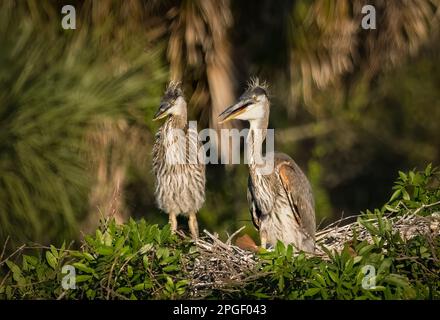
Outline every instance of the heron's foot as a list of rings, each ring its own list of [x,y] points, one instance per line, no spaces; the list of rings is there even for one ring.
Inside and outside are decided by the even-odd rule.
[[[275,249],[274,245],[270,244],[265,243],[267,244],[263,245],[265,246],[261,245],[261,248],[265,249],[265,250],[270,252],[275,250]]]
[[[177,229],[177,214],[173,213],[169,213],[169,222],[171,231],[173,234],[176,233]]]
[[[274,251],[275,249],[275,247],[273,245],[269,244],[266,245],[266,250],[270,252]]]
[[[189,222],[188,222],[191,235],[194,240],[197,240],[199,232],[198,228],[198,224],[196,214],[195,212],[191,212],[189,215]]]

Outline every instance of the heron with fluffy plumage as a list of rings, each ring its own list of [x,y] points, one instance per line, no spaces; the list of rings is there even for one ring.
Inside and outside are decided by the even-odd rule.
[[[191,234],[195,240],[198,236],[198,226],[196,214],[203,205],[205,198],[205,165],[201,156],[197,151],[202,149],[198,137],[197,129],[188,127],[187,116],[187,106],[182,89],[181,84],[177,82],[171,82],[168,86],[162,99],[158,110],[153,120],[167,118],[156,134],[153,149],[153,171],[156,179],[155,190],[155,196],[158,207],[168,213],[172,232],[177,231],[177,216],[181,214],[189,218],[189,227]]]
[[[249,132],[246,139],[248,155],[249,176],[247,194],[252,220],[259,232],[262,247],[275,246],[278,240],[288,244],[293,244],[297,249],[313,253],[315,245],[315,228],[316,230],[314,203],[311,186],[306,176],[292,158],[283,153],[273,152],[273,170],[268,174],[259,170],[261,165],[257,160],[266,136],[269,119],[270,105],[266,84],[261,84],[257,79],[252,81],[247,89],[239,99],[237,103],[228,108],[219,115],[221,122],[237,119],[248,121],[250,125]]]

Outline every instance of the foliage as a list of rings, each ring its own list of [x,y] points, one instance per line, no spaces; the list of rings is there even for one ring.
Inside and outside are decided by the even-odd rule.
[[[279,242],[273,251],[261,250],[256,256],[258,262],[242,283],[211,290],[210,298],[293,299],[440,299],[439,279],[440,275],[440,238],[429,234],[413,234],[409,237],[404,236],[393,223],[393,218],[408,215],[437,215],[440,204],[440,189],[438,185],[439,173],[429,165],[424,171],[400,172],[390,201],[380,209],[364,212],[353,226],[354,233],[351,240],[346,242],[342,251],[331,251],[321,244],[325,256],[313,255],[295,251],[291,245],[287,246]],[[197,293],[191,286],[189,275],[196,259],[203,259],[193,242],[171,234],[168,224],[161,229],[156,225],[149,225],[143,220],[137,222],[130,220],[127,224],[118,225],[113,222],[104,223],[94,236],[85,236],[81,250],[67,250],[64,244],[59,250],[53,246],[39,251],[37,255],[23,254],[0,261],[0,298],[7,299],[17,298],[112,299],[170,299],[196,297]],[[65,264],[76,267],[76,290],[63,290],[61,286],[63,277],[62,268]],[[371,240],[361,240],[358,231],[361,226]]]
[[[158,127],[149,122],[160,98],[167,75],[183,79],[191,120],[196,118],[201,125],[216,126],[216,115],[242,91],[249,76],[263,76],[271,85],[271,127],[276,128],[276,148],[292,156],[303,169],[308,168],[307,174],[313,185],[319,219],[337,219],[340,212],[356,212],[381,205],[385,201],[395,170],[439,161],[439,43],[438,0],[422,0],[395,4],[390,1],[370,1],[376,8],[378,29],[365,31],[360,26],[362,1],[298,0],[217,1],[71,0],[50,1],[40,6],[36,0],[2,0],[0,4],[0,138],[0,245],[9,235],[9,251],[15,244],[30,240],[59,245],[63,237],[78,238],[80,229],[95,229],[100,213],[120,209],[122,218],[148,216],[148,221],[158,223],[166,222],[166,216],[155,208],[149,161],[152,133]],[[210,166],[207,171],[207,196],[205,206],[199,214],[201,227],[231,232],[245,223],[252,229],[245,193],[247,168],[239,165],[226,170],[221,166]],[[77,30],[64,30],[60,27],[61,9],[64,4],[74,5],[77,16]],[[90,128],[104,128],[95,134],[90,135]]]
[[[4,242],[8,236],[14,238],[9,243],[33,240],[44,242],[78,236],[78,224],[89,211],[88,200],[94,177],[88,159],[91,149],[86,140],[88,132],[100,121],[122,119],[128,122],[138,121],[133,114],[141,113],[141,121],[147,112],[151,113],[157,102],[159,92],[164,82],[164,73],[158,54],[160,48],[150,48],[146,53],[142,45],[134,45],[124,51],[125,67],[121,67],[122,61],[115,65],[110,62],[118,57],[110,46],[103,46],[101,42],[104,36],[91,32],[85,24],[77,31],[61,31],[58,21],[57,13],[52,10],[44,11],[51,6],[32,6],[32,1],[18,3],[7,0],[0,3],[0,67],[2,71],[0,78],[0,152],[2,156],[0,160],[0,243]],[[43,23],[48,15],[50,21]]]
[[[182,297],[188,284],[185,278],[187,260],[192,256],[190,241],[178,241],[177,236],[171,234],[169,226],[159,229],[157,225],[149,225],[143,220],[137,222],[130,220],[127,224],[119,226],[113,221],[97,230],[94,236],[86,236],[81,250],[67,250],[64,244],[59,250],[52,246],[38,256],[23,255],[21,267],[9,260],[6,263],[12,274],[14,285],[2,287],[1,292],[7,298],[17,297],[24,298],[33,298],[37,297],[56,298],[62,295],[70,299],[120,299],[177,298]],[[76,270],[76,290],[64,291],[61,285],[63,276],[62,267],[71,264]]]
[[[435,207],[429,205],[440,200],[440,188],[439,173],[437,168],[433,168],[431,164],[429,164],[424,171],[417,171],[413,170],[406,173],[399,171],[399,177],[393,188],[394,192],[391,197],[388,204],[384,208],[392,212],[399,212],[399,208],[403,207],[411,209],[416,209],[418,213],[428,215],[434,213]]]

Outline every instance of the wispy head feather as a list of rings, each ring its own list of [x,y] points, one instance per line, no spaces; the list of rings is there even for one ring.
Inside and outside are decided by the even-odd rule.
[[[246,90],[247,93],[254,92],[256,89],[257,91],[260,89],[263,91],[266,96],[269,96],[269,91],[268,93],[269,88],[267,82],[265,81],[259,81],[261,80],[257,77],[251,77],[249,81],[248,82],[248,86]]]
[[[183,95],[182,83],[179,81],[170,81],[165,91],[164,98],[167,99],[175,99],[180,96],[184,96]]]

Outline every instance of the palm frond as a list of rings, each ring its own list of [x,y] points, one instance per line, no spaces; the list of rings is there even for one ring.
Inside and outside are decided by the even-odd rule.
[[[78,223],[86,216],[89,209],[88,196],[95,177],[88,161],[90,146],[85,138],[91,127],[103,119],[126,119],[131,124],[141,119],[155,108],[166,73],[161,67],[160,53],[156,48],[145,52],[142,43],[124,52],[126,61],[123,67],[118,64],[109,64],[108,57],[113,55],[114,46],[108,49],[99,42],[100,38],[85,24],[73,32],[60,33],[57,19],[45,23],[45,29],[39,29],[34,20],[44,14],[39,7],[32,7],[33,1],[21,2],[9,0],[0,4],[1,23],[5,28],[0,29],[0,67],[2,71],[0,78],[1,93],[0,98],[0,148],[2,156],[0,162],[0,242],[9,236],[17,241],[33,240],[45,242],[56,237],[73,236],[77,234]],[[122,60],[122,53],[117,59]]]

